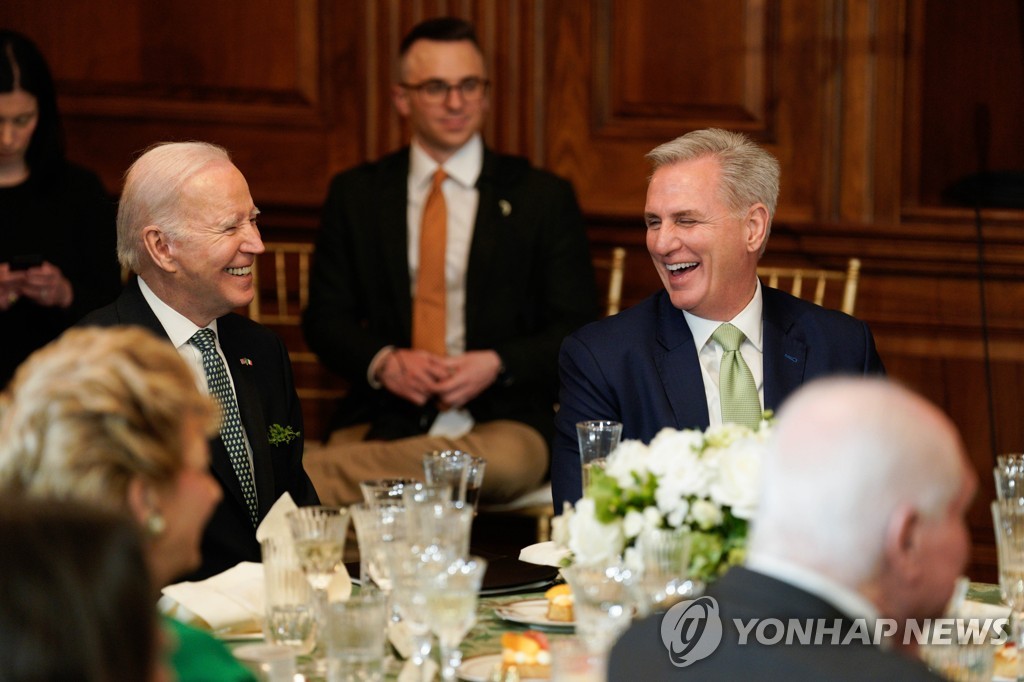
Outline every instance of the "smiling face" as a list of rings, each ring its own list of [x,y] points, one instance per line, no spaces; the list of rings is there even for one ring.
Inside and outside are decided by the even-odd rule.
[[[168,301],[175,309],[199,326],[205,327],[213,320],[250,302],[254,294],[252,268],[256,256],[265,250],[256,223],[258,211],[254,205],[245,179],[234,165],[226,161],[218,161],[209,165],[186,182],[181,191],[181,236],[167,235],[167,260],[164,267],[172,278],[173,301]]]
[[[489,104],[487,93],[477,101],[466,101],[457,88],[450,89],[442,103],[428,103],[420,92],[396,86],[393,93],[395,106],[399,113],[408,120],[414,137],[430,156],[440,163],[444,162],[481,129]],[[402,81],[407,84],[416,85],[432,80],[441,80],[448,84],[457,84],[468,78],[486,79],[483,58],[476,46],[469,40],[451,41],[438,41],[422,39],[412,44],[402,62]]]
[[[36,97],[22,90],[15,90],[0,94],[0,168],[16,167],[24,169],[26,154],[38,122],[38,105]]]
[[[201,560],[200,544],[204,529],[216,505],[222,497],[221,489],[209,471],[209,453],[208,438],[203,421],[193,414],[186,414],[182,426],[183,464],[175,479],[157,493],[159,511],[167,526],[152,546],[152,551],[159,559],[152,564],[166,574],[154,576],[156,580],[168,582],[199,567]]]
[[[738,214],[723,201],[719,190],[720,172],[719,161],[709,156],[659,167],[654,173],[648,187],[645,211],[647,247],[659,275],[675,307],[706,319],[729,321],[749,303],[756,289],[756,269],[759,251],[767,225],[767,210],[759,203]]]

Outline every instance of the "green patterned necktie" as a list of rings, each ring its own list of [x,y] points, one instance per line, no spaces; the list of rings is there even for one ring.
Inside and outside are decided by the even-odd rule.
[[[756,429],[760,422],[762,413],[758,392],[752,374],[739,349],[745,337],[742,331],[731,324],[725,322],[716,329],[711,338],[719,344],[724,350],[719,373],[719,386],[723,423],[735,423]]]
[[[215,346],[215,333],[210,329],[203,328],[198,330],[190,339],[190,343],[200,350],[210,393],[218,402],[221,408],[222,418],[220,437],[228,453],[230,462],[239,481],[245,502],[254,527],[258,525],[258,507],[255,487],[248,454],[245,447],[243,432],[237,402],[231,387],[226,367]]]

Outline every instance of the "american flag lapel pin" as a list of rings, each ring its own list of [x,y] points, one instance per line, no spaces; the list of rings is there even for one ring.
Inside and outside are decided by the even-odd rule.
[[[251,360],[251,359],[243,357],[244,358],[240,358],[240,363],[245,366],[252,366],[253,364]]]

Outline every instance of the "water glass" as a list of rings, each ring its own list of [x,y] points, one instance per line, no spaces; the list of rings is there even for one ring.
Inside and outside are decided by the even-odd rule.
[[[603,468],[606,459],[617,446],[621,440],[622,424],[614,421],[599,420],[577,422],[576,426],[580,451],[582,478],[582,492],[584,496],[589,485],[590,471],[594,467]]]
[[[703,584],[689,578],[690,536],[688,529],[645,528],[637,539],[636,550],[640,566],[638,585],[645,599],[640,606],[641,616],[651,611],[665,611],[677,602],[697,596],[703,592]]]
[[[477,513],[481,490],[483,482],[486,464],[486,460],[480,457],[473,457],[471,460],[467,477],[467,482],[465,499],[466,503],[472,506],[474,515]]]
[[[636,580],[636,573],[623,565],[618,563],[606,565],[573,565],[562,570],[574,596],[574,611],[576,626],[576,633],[595,653],[606,654],[621,634],[630,624],[634,613]]]
[[[456,559],[435,575],[427,587],[427,610],[430,616],[431,628],[438,639],[443,680],[454,680],[462,660],[462,653],[459,647],[463,639],[475,623],[477,598],[487,566],[486,560],[476,556],[465,559]]]
[[[1024,454],[1013,453],[997,455],[997,464],[993,471],[995,480],[995,486],[998,500],[1008,500],[1024,498]]]
[[[290,539],[266,538],[261,544],[265,591],[265,618],[263,630],[266,643],[291,647],[294,653],[307,654],[311,651],[315,642],[315,616],[311,588],[302,570]]]
[[[439,502],[450,502],[452,499],[452,488],[450,484],[446,483],[430,483],[416,482],[404,487],[402,497],[404,505],[409,506]]]
[[[418,504],[407,507],[408,521],[408,539],[410,544],[424,551],[443,552],[455,557],[464,557],[468,554],[473,520],[473,508],[464,503],[447,501]]]
[[[423,464],[426,482],[433,485],[451,485],[451,500],[465,502],[467,489],[467,479],[473,456],[468,453],[458,450],[436,450],[425,453],[423,457]]]
[[[391,591],[391,572],[386,550],[388,543],[407,541],[407,509],[403,506],[379,505],[372,506],[366,502],[350,506],[349,510],[354,522],[358,541],[360,561],[360,582],[363,590],[375,588],[387,593]]]
[[[353,595],[346,601],[328,604],[326,621],[327,677],[328,682],[379,682],[383,677],[387,626],[389,618],[386,596],[382,592],[368,591]]]
[[[417,479],[403,478],[394,478],[392,479],[374,479],[360,482],[360,487],[365,503],[372,504],[402,505],[404,487],[417,483]]]
[[[1012,608],[1012,637],[1018,651],[1024,650],[1024,506],[1019,505],[1017,499],[993,501],[991,505],[998,560],[1000,590],[1003,601]],[[1017,656],[1017,679],[1024,677],[1024,656]]]

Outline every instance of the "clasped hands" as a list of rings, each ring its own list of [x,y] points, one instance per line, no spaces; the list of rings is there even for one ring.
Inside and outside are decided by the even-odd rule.
[[[458,356],[440,356],[423,350],[407,349],[395,349],[385,357],[377,376],[381,384],[392,393],[421,406],[434,399],[439,410],[461,407],[476,397],[494,383],[499,374],[502,360],[494,350],[470,351]]]
[[[44,307],[56,306],[65,308],[72,304],[73,290],[71,284],[58,267],[45,261],[41,265],[24,270],[11,270],[8,263],[0,263],[0,311],[8,310],[20,297],[29,299]]]

